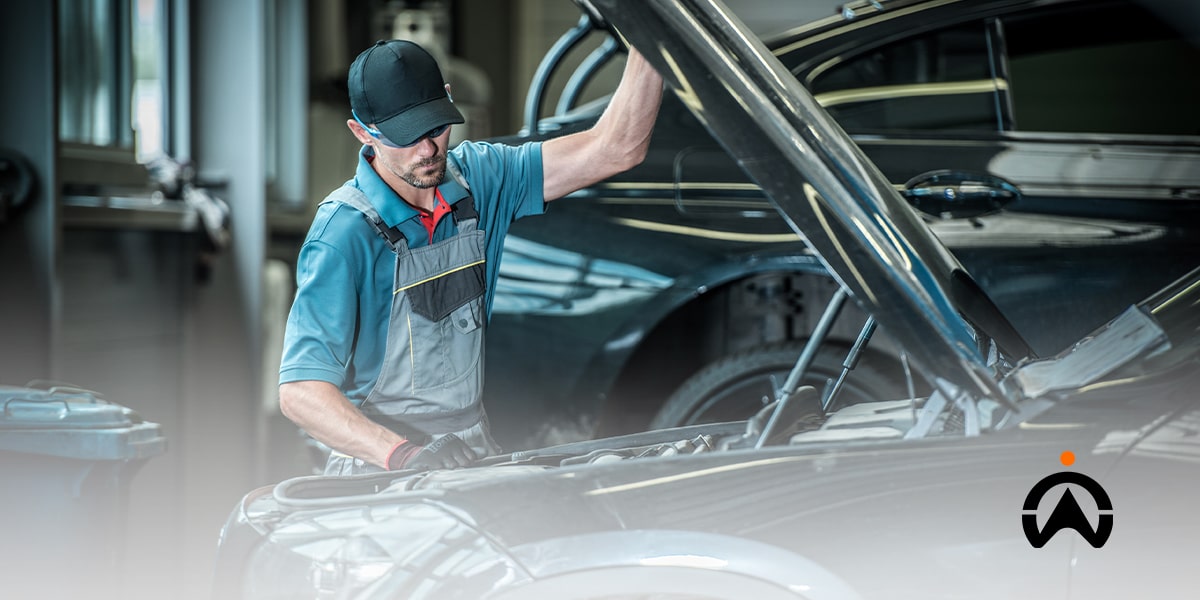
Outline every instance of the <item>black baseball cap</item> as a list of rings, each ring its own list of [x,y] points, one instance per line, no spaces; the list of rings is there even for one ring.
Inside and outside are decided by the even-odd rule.
[[[391,141],[400,145],[412,144],[428,132],[443,125],[464,123],[464,118],[448,96],[441,72],[434,58],[417,44],[404,40],[380,40],[359,54],[350,67],[348,81],[350,103],[355,115],[362,123],[372,124]]]

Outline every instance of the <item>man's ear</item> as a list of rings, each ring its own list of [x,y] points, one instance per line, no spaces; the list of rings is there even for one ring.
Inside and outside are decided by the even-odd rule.
[[[374,139],[353,119],[347,119],[346,124],[355,137],[364,145],[369,145]]]

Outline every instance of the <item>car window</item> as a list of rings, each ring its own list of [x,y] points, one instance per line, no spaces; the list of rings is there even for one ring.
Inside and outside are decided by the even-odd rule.
[[[1183,38],[1180,32],[1137,4],[1088,3],[1065,10],[1035,13],[1003,19],[1016,130],[1047,132],[1200,135],[1200,49]]]
[[[999,124],[997,88],[1002,89],[1005,83],[993,76],[988,58],[988,37],[984,23],[980,21],[942,30],[878,47],[817,73],[809,85],[816,98],[847,131],[884,130],[998,130]]]
[[[1081,2],[1068,7],[1029,11],[1000,18],[1007,61],[1005,73],[994,75],[989,55],[989,27],[983,20],[962,24],[886,44],[812,72],[809,85],[816,98],[847,131],[939,130],[943,131],[1012,129],[1037,132],[1135,134],[1200,135],[1200,69],[1200,47],[1186,39],[1185,33],[1136,2]],[[1000,110],[1012,106],[1013,123]]]

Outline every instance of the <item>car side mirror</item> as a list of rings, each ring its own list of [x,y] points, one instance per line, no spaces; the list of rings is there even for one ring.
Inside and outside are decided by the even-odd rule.
[[[999,211],[1021,198],[1021,193],[1015,185],[997,176],[950,170],[937,170],[921,174],[907,181],[901,193],[914,208],[939,219],[957,219],[974,218]]]

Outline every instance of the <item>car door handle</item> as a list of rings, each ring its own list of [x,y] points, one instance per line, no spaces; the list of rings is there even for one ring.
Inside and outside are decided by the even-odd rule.
[[[937,170],[920,174],[906,182],[901,192],[915,208],[932,216],[944,219],[972,218],[999,211],[1021,197],[1019,189],[1013,184],[997,176],[969,172],[948,170]]]

